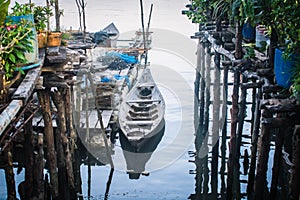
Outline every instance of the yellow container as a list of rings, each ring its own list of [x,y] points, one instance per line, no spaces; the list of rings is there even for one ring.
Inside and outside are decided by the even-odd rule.
[[[62,33],[60,32],[50,32],[49,34],[48,32],[47,42],[47,46],[50,47],[60,46],[61,45]]]
[[[39,33],[38,34],[38,48],[45,48],[47,44],[47,33],[45,32],[41,32]]]

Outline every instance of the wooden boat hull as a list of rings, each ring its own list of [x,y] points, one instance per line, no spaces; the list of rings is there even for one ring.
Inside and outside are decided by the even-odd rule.
[[[162,95],[153,79],[149,68],[145,68],[138,82],[131,89],[126,97],[123,101],[120,106],[118,118],[118,125],[122,132],[127,138],[131,143],[136,143],[142,142],[143,138],[147,138],[151,137],[156,134],[161,130],[164,125],[165,102]]]

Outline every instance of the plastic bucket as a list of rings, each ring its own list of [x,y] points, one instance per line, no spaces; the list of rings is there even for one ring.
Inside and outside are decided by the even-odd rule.
[[[293,70],[295,62],[295,56],[289,56],[292,58],[289,60],[287,60],[282,57],[283,53],[283,51],[279,49],[276,48],[275,51],[274,64],[274,68],[276,81],[278,85],[287,89],[290,88],[290,87],[292,83]]]
[[[248,22],[247,22],[243,25],[242,34],[244,39],[247,40],[251,41],[255,41],[255,28]]]

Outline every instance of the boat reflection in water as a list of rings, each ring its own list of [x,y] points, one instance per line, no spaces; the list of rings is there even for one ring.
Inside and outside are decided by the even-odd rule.
[[[139,178],[141,174],[147,176],[149,175],[149,172],[145,171],[145,168],[146,164],[151,157],[152,154],[156,149],[162,138],[164,134],[165,128],[165,120],[163,119],[160,124],[158,129],[157,127],[157,133],[153,133],[151,137],[145,137],[139,140],[140,141],[135,141],[133,142],[128,140],[128,139],[121,131],[119,135],[121,145],[126,162],[127,168],[127,173],[129,174],[129,178],[132,179],[139,179]]]

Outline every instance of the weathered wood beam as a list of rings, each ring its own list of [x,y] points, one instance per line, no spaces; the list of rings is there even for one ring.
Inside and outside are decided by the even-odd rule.
[[[41,66],[37,67],[39,68],[35,68],[27,72],[27,73],[21,84],[19,86],[15,92],[12,97],[12,99],[21,99],[25,105],[32,94],[36,84],[41,74]]]
[[[0,137],[7,127],[15,117],[23,105],[23,104],[22,100],[12,100],[10,104],[7,106],[5,110],[4,109],[0,115]]]

